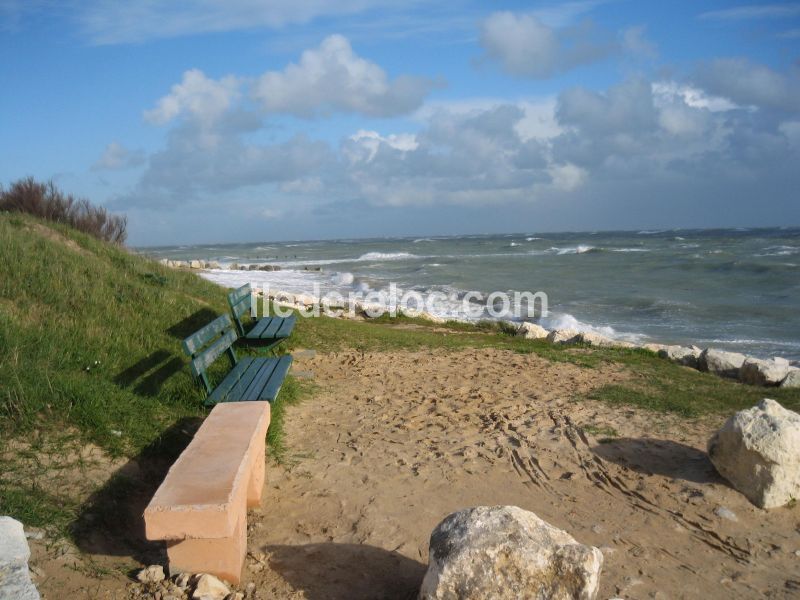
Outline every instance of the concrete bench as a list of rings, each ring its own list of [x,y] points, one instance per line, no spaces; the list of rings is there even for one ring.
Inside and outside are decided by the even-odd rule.
[[[215,406],[190,443],[172,466],[144,512],[146,539],[166,541],[170,572],[209,573],[235,583],[239,583],[246,550],[246,508],[260,505],[265,475],[265,457],[266,435],[270,419],[270,404],[264,400],[219,404]]]

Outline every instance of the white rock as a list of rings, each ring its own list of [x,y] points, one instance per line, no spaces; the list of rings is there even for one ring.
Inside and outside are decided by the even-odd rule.
[[[700,358],[703,352],[701,349],[696,346],[687,347],[676,345],[669,345],[662,348],[657,352],[660,357],[682,365],[694,368],[698,368],[700,363]]]
[[[431,322],[435,324],[445,324],[447,321],[447,319],[443,317],[434,314],[426,311],[420,311],[417,317]]]
[[[194,600],[223,600],[230,592],[228,586],[220,580],[212,575],[208,574],[203,574],[198,577],[192,596]]]
[[[529,322],[522,322],[516,330],[516,336],[520,336],[526,339],[540,339],[547,338],[550,332],[543,327],[537,324]]]
[[[800,368],[790,367],[788,374],[781,384],[781,388],[796,388],[800,387]]]
[[[579,544],[569,534],[550,525],[534,514],[514,506],[496,506],[466,509],[449,515],[433,531],[430,541],[430,562],[419,593],[420,600],[483,599],[501,600],[523,598],[593,599],[597,593],[603,556],[599,549]]]
[[[569,329],[557,329],[550,332],[547,337],[547,340],[552,343],[561,344],[574,343],[580,334],[580,331]]]
[[[202,269],[204,265],[204,263],[198,260],[193,260],[189,262],[189,267],[193,269]]]
[[[619,342],[597,333],[591,332],[580,332],[572,342],[577,343],[581,343],[592,346],[603,347],[615,347]]]
[[[738,378],[739,371],[746,358],[743,354],[712,349],[706,349],[701,354],[699,360],[699,366],[700,370],[709,372],[723,377]]]
[[[778,357],[766,360],[749,357],[744,362],[739,373],[739,377],[741,381],[752,385],[771,386],[777,386],[786,378],[789,372],[789,361],[783,358]]]
[[[642,344],[641,348],[648,351],[658,354],[660,350],[667,348],[668,346],[663,344],[653,343]]]
[[[800,498],[800,415],[784,408],[773,400],[765,399],[756,406],[739,412],[729,418],[720,430],[708,442],[708,454],[717,471],[752,502],[762,508],[771,508],[786,505],[790,500]]]
[[[157,583],[162,581],[165,579],[165,575],[162,565],[151,565],[141,570],[137,575],[138,582],[147,583]]]
[[[8,516],[2,516],[0,520],[0,600],[39,600],[40,596],[31,580],[28,565],[30,554],[22,523]]]
[[[205,268],[208,269],[220,269],[221,267],[220,263],[216,261],[210,261],[205,263]]]

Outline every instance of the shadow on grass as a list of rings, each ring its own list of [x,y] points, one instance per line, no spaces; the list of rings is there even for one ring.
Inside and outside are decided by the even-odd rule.
[[[426,569],[424,564],[394,552],[367,545],[326,543],[294,546],[284,545],[265,546],[264,550],[270,554],[270,567],[278,573],[296,589],[303,590],[305,599],[313,600],[393,599],[408,600],[416,598]]]
[[[726,483],[717,473],[706,453],[693,447],[669,440],[642,438],[620,438],[607,440],[592,449],[594,453],[604,459],[648,475],[658,474],[666,477],[698,483]]]
[[[133,385],[132,391],[138,395],[149,396],[154,396],[158,395],[164,383],[183,368],[184,364],[182,359],[165,350],[160,349],[143,358],[114,377],[114,382],[121,387],[125,388]]]
[[[165,547],[163,542],[150,542],[144,536],[143,512],[156,490],[163,480],[169,468],[189,443],[202,422],[201,417],[181,419],[115,473],[101,489],[94,493],[82,507],[71,532],[76,545],[84,552],[95,555],[129,556],[143,564],[165,564]]]

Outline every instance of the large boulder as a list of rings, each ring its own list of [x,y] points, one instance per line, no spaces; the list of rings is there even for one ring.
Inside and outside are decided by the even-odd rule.
[[[204,263],[202,261],[198,260],[191,260],[189,263],[189,267],[192,269],[201,269],[204,267]]]
[[[28,563],[30,551],[25,535],[22,523],[8,516],[1,516],[0,521],[0,600],[39,600],[40,596],[30,578]]]
[[[579,331],[572,329],[557,329],[552,331],[547,335],[547,339],[550,343],[559,344],[576,343],[580,335]]]
[[[669,345],[658,350],[657,354],[661,357],[684,366],[688,366],[694,368],[698,368],[702,350],[696,346],[687,347],[676,345]]]
[[[786,377],[781,384],[781,388],[800,388],[800,368],[790,367],[789,371]]]
[[[429,565],[419,593],[420,600],[499,600],[525,598],[572,599],[593,599],[597,593],[603,558],[600,549],[580,544],[567,533],[548,524],[533,513],[514,506],[495,506],[466,509],[449,515],[434,530],[430,538]]]
[[[756,406],[739,412],[732,416],[708,442],[708,455],[718,472],[753,503],[762,508],[780,507],[795,499],[800,498],[800,415],[784,408],[774,400],[765,399]]]
[[[706,349],[701,354],[698,361],[700,370],[709,372],[723,377],[738,378],[739,371],[746,358],[743,354],[712,349]]]
[[[516,336],[524,337],[526,339],[540,339],[548,337],[549,331],[543,327],[535,323],[529,322],[522,322],[516,330]]]
[[[783,358],[778,357],[766,360],[748,357],[744,362],[740,370],[739,375],[741,381],[752,385],[771,386],[778,386],[788,375],[790,366],[789,361]]]

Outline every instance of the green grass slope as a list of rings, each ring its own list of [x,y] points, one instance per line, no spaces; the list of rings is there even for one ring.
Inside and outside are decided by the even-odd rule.
[[[200,391],[190,377],[180,345],[181,339],[226,310],[225,291],[189,273],[178,272],[73,230],[19,215],[0,214],[0,431],[5,436],[18,435],[32,428],[73,427],[88,439],[113,453],[132,454],[153,441],[164,429],[181,417],[200,414]]]

